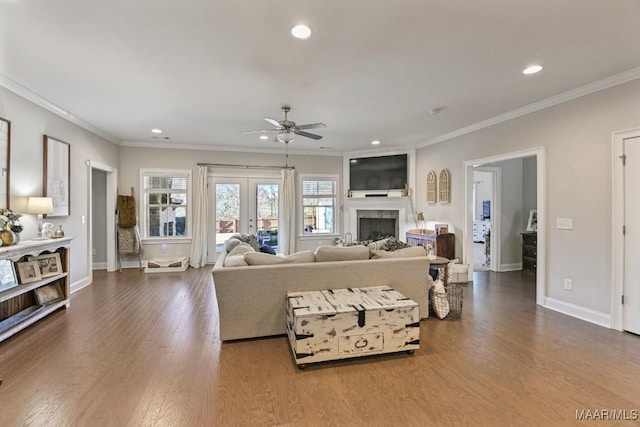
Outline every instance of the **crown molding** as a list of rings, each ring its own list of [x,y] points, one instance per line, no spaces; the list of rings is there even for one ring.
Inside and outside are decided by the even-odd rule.
[[[134,141],[123,141],[118,144],[122,147],[141,148],[170,149],[183,150],[217,151],[236,152],[271,154],[284,154],[284,147],[279,149],[259,149],[248,147],[235,147],[218,145],[179,143],[156,142]],[[318,152],[313,150],[298,150],[289,148],[288,154],[293,155],[310,155],[319,156],[340,157],[344,156],[342,152],[335,150],[328,151],[328,150]]]
[[[423,148],[427,146],[442,142],[489,127],[498,124],[547,108],[566,102],[603,90],[632,81],[636,79],[640,78],[640,67],[638,67],[619,74],[593,82],[528,105],[523,107],[456,130],[439,136],[422,143],[415,146],[418,148]]]
[[[112,135],[103,131],[92,124],[76,116],[24,86],[8,77],[0,73],[0,86],[41,107],[92,133],[105,139],[115,144],[119,144],[120,140]]]

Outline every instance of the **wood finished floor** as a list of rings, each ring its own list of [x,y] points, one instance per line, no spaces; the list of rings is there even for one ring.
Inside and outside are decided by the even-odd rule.
[[[475,282],[464,286],[463,317],[457,321],[426,320],[421,323],[421,348],[413,355],[399,354],[322,364],[299,371],[292,359],[286,337],[280,337],[223,343],[218,340],[216,299],[209,268],[182,273],[146,275],[133,268],[117,273],[94,272],[94,284],[73,294],[71,308],[56,313],[0,344],[0,426],[403,426],[494,426],[637,425],[640,421],[576,421],[576,410],[626,409],[629,419],[633,410],[640,410],[640,337],[610,330],[536,306],[533,279],[514,273],[478,273]]]

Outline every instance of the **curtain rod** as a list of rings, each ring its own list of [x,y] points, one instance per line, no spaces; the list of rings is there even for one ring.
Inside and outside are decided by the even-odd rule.
[[[220,167],[235,168],[258,169],[278,169],[276,170],[285,169],[295,169],[295,167],[286,165],[284,166],[271,166],[249,165],[223,164],[212,163],[197,163],[198,166],[209,166]]]

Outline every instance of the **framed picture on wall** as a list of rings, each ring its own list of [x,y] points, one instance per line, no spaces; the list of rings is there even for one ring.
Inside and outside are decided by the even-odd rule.
[[[43,140],[44,148],[43,192],[45,197],[50,197],[53,202],[53,212],[47,216],[51,217],[60,217],[69,216],[70,212],[70,144],[44,134]]]

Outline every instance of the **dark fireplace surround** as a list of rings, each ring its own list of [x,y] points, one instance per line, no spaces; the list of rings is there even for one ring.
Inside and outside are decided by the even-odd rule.
[[[357,219],[357,241],[376,240],[381,239],[388,236],[399,237],[399,210],[359,210],[356,211]]]

